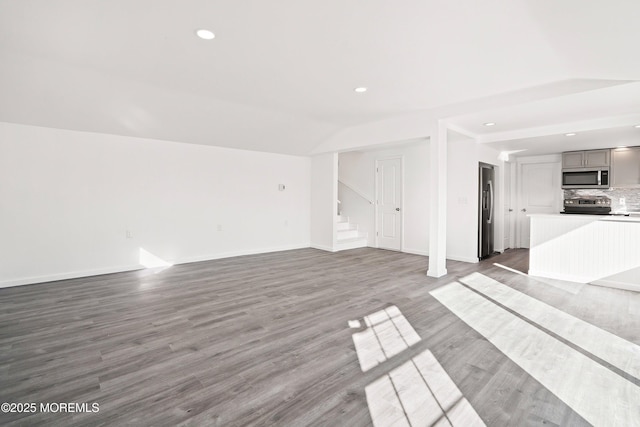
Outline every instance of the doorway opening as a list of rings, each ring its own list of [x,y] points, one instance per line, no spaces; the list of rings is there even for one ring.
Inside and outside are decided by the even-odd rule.
[[[376,202],[375,207],[376,229],[376,247],[398,251],[402,251],[403,219],[403,157],[392,158],[376,160]]]
[[[495,204],[496,196],[495,173],[494,166],[486,163],[479,163],[479,206],[478,249],[478,257],[480,260],[485,259],[494,254]]]

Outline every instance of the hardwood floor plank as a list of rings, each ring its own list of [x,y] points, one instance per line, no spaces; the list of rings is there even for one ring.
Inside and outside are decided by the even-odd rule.
[[[372,422],[364,388],[428,349],[486,425],[585,425],[584,419],[430,295],[432,291],[476,271],[525,294],[634,343],[640,345],[640,298],[635,293],[590,286],[576,288],[561,283],[556,286],[494,266],[494,262],[526,271],[527,251],[510,251],[477,264],[448,262],[448,275],[439,279],[426,277],[427,257],[367,248],[334,253],[305,249],[178,265],[162,270],[145,270],[0,289],[0,397],[7,402],[99,402],[99,413],[0,414],[0,425],[132,425],[239,426],[262,425],[293,426],[324,425],[370,426]],[[348,321],[356,320],[395,305],[421,340],[366,372],[361,371],[352,335],[362,329],[349,328]]]

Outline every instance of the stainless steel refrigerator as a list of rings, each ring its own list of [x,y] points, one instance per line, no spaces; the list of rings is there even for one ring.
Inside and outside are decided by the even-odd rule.
[[[488,164],[480,163],[479,166],[479,225],[478,248],[478,258],[483,259],[494,253],[494,249],[495,197],[495,176],[494,167]]]

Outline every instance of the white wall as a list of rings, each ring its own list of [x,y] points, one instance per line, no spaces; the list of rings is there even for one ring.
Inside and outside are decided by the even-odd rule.
[[[496,179],[497,183],[495,209],[496,214],[495,235],[495,250],[502,250],[504,230],[503,222],[502,195],[504,164],[499,158],[499,152],[478,143],[472,139],[451,131],[448,131],[448,161],[447,220],[447,258],[467,262],[478,262],[478,210],[479,162],[491,164],[496,166]]]
[[[330,153],[316,156],[311,159],[311,246],[322,250],[333,251],[335,246],[336,234],[335,230],[336,226],[337,205],[338,153]]]
[[[404,157],[404,205],[403,214],[404,228],[402,250],[406,252],[428,255],[429,239],[429,147],[427,139],[421,141],[382,149],[341,153],[339,159],[339,178],[349,185],[364,193],[371,201],[375,199],[375,160],[393,157]],[[368,232],[368,246],[375,246],[375,228],[374,207],[348,189],[340,187],[343,212],[352,220],[358,223],[360,229]]]
[[[0,123],[0,286],[44,281],[140,268],[140,248],[170,263],[176,263],[310,246],[310,162],[308,158],[111,135]],[[278,191],[278,184],[286,184],[286,191]]]

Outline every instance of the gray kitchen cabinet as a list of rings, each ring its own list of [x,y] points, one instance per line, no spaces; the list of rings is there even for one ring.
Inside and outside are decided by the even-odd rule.
[[[611,187],[640,187],[640,147],[631,147],[627,148],[619,148],[611,150],[612,162],[612,174]]]
[[[571,152],[564,152],[562,156],[562,167],[566,169],[588,167],[608,167],[610,164],[610,150],[606,149],[600,150],[577,151]]]
[[[608,167],[610,164],[610,149],[605,149],[603,150],[594,150],[584,151],[584,158],[585,162],[584,167]]]
[[[584,151],[577,151],[575,152],[566,152],[562,154],[562,168],[578,168],[583,167],[584,159]]]

